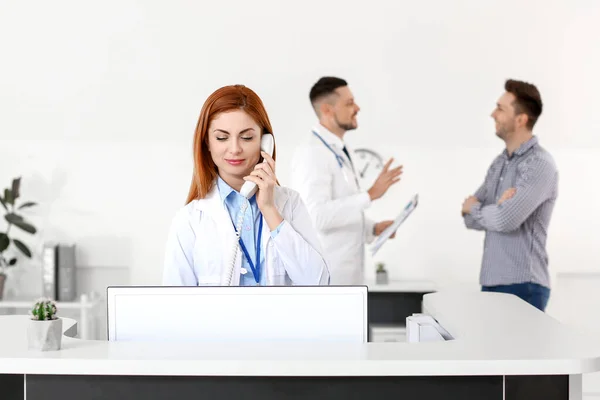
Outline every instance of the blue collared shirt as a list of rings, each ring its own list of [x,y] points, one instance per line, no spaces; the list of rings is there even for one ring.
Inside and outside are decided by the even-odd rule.
[[[219,177],[217,177],[217,184],[220,195],[234,224],[237,223],[241,207],[244,202],[249,202],[244,218],[240,234],[242,240],[253,262],[256,263],[256,245],[259,233],[258,230],[260,219],[262,216],[258,207],[255,194],[248,200],[246,199]],[[242,252],[242,268],[246,269],[247,273],[240,276],[240,286],[256,286],[257,284],[248,261]],[[260,258],[259,269],[261,278],[260,282],[261,286],[265,284],[265,275],[264,270],[265,258],[264,243],[263,241]],[[284,222],[282,222],[275,230],[271,232],[271,238],[275,238],[278,234]],[[263,223],[263,229],[268,229],[267,225]]]

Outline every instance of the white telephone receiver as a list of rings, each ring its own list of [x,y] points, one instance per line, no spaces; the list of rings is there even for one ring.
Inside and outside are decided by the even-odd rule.
[[[267,153],[271,156],[273,155],[274,145],[274,139],[272,134],[268,133],[264,133],[261,138],[261,150]],[[240,190],[241,195],[248,199],[254,195],[258,189],[257,185],[253,182],[249,181],[245,182]],[[263,162],[267,162],[265,159]]]

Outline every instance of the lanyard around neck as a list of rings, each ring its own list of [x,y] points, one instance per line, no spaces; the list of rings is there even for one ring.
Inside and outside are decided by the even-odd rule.
[[[254,264],[245,245],[243,241],[240,232],[239,240],[240,246],[248,262],[253,274],[255,280],[257,284],[260,284],[260,265],[261,245],[262,233],[263,221],[262,214],[259,213],[259,220],[260,218],[258,233],[255,250],[256,256],[256,264]],[[236,229],[235,224],[234,225],[234,229]]]

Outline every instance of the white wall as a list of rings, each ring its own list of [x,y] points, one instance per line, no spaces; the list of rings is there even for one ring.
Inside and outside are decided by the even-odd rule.
[[[130,268],[131,284],[157,284],[160,280],[165,236],[171,217],[186,197],[191,174],[191,139],[202,102],[215,89],[226,84],[243,83],[257,91],[265,102],[274,125],[279,155],[278,172],[281,183],[289,181],[289,160],[295,144],[315,121],[308,100],[309,87],[322,75],[338,75],[348,80],[361,108],[360,128],[347,136],[351,145],[372,148],[387,156],[394,156],[406,166],[403,181],[369,211],[376,218],[394,217],[413,193],[420,192],[421,204],[394,241],[382,248],[375,261],[384,260],[397,278],[477,283],[483,235],[466,231],[458,214],[463,198],[477,189],[492,158],[503,149],[489,117],[506,78],[527,79],[539,86],[546,107],[536,130],[543,145],[554,154],[560,170],[560,195],[550,230],[549,247],[552,271],[599,272],[600,253],[594,236],[600,226],[600,193],[593,173],[600,170],[600,115],[597,111],[600,77],[599,27],[600,3],[594,1],[502,0],[346,2],[341,0],[300,2],[260,1],[201,2],[120,0],[97,3],[74,1],[0,1],[0,187],[8,185],[12,176],[23,175],[23,198],[42,202],[32,218],[41,230],[35,239],[23,237],[39,251],[44,240],[76,241],[82,268]],[[19,267],[34,291],[38,288],[38,258]]]

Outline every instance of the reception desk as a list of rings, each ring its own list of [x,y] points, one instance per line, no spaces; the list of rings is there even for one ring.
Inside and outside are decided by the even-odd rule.
[[[369,324],[377,326],[392,326],[405,325],[406,318],[414,313],[418,313],[422,311],[422,306],[423,296],[429,293],[435,292],[437,288],[433,282],[427,281],[395,281],[393,280],[386,284],[377,284],[373,281],[366,281],[365,284],[368,288],[368,298]]]
[[[6,316],[0,318],[0,396],[3,400],[140,399],[344,399],[510,399],[581,399],[581,374],[600,371],[600,341],[581,335],[513,296],[494,293],[438,292],[424,295],[423,308],[451,333],[455,340],[430,343],[319,344],[315,343],[235,344],[111,342],[74,339],[76,322],[65,320],[63,349],[55,352],[27,351],[26,332],[27,316]]]

